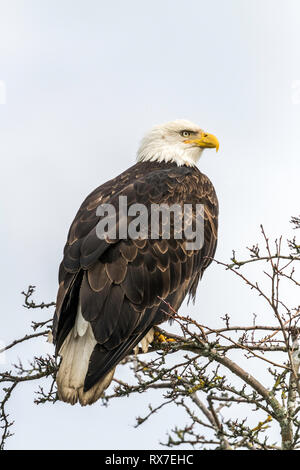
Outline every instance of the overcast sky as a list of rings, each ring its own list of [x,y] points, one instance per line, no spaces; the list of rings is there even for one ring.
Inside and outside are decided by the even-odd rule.
[[[198,168],[210,177],[215,186],[220,202],[220,226],[217,259],[228,260],[234,247],[238,250],[257,242],[259,238],[259,224],[263,223],[267,232],[274,237],[288,230],[290,216],[299,214],[300,136],[300,0],[125,0],[0,0],[0,81],[1,235],[1,320],[0,341],[7,343],[25,332],[31,320],[40,318],[39,313],[23,311],[21,291],[29,284],[37,285],[37,300],[51,301],[56,297],[58,267],[69,226],[82,200],[96,187],[133,164],[140,139],[153,125],[180,118],[192,120],[220,139],[220,152],[205,151]],[[158,448],[158,442],[165,439],[165,431],[185,417],[179,409],[156,416],[142,428],[133,429],[134,417],[145,412],[150,395],[118,400],[105,409],[98,404],[88,408],[72,407],[62,403],[37,407],[32,404],[35,387],[26,384],[16,392],[9,409],[16,421],[15,436],[8,441],[7,448],[121,448]],[[216,266],[210,266],[199,288],[196,305],[180,309],[215,326],[226,311],[239,321],[257,308],[256,300],[229,275]],[[52,352],[51,346],[38,341],[29,347],[19,347],[17,353],[24,361],[32,353]],[[16,352],[6,354],[5,369],[16,357]],[[128,372],[119,368],[118,376],[125,379]]]

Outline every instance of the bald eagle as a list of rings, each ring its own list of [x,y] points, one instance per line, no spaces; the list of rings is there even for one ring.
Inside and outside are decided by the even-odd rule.
[[[218,202],[214,188],[210,180],[197,169],[196,164],[204,149],[220,147],[216,137],[203,131],[200,127],[186,120],[177,120],[153,128],[143,139],[138,151],[136,164],[118,176],[95,189],[83,202],[70,228],[59,272],[59,287],[53,325],[53,336],[57,354],[62,358],[56,380],[60,400],[74,404],[79,401],[81,405],[91,404],[101,397],[112,380],[116,365],[139,345],[146,351],[153,338],[153,327],[169,319],[166,310],[166,302],[177,310],[187,295],[195,298],[197,285],[215,252],[217,240]],[[104,215],[97,210],[101,204],[113,206],[115,215],[119,216],[118,198],[125,196],[129,210],[135,203],[146,208],[149,217],[151,205],[178,206],[200,204],[203,208],[203,242],[200,248],[187,249],[187,237],[177,237],[175,231],[175,216],[171,217],[171,231],[169,237],[162,237],[162,222],[159,226],[157,236],[132,237],[110,236],[114,230],[104,237],[100,237],[97,228]],[[194,214],[186,223],[193,225],[195,219]],[[116,218],[115,227],[120,228],[120,220]],[[133,220],[129,217],[125,225]]]

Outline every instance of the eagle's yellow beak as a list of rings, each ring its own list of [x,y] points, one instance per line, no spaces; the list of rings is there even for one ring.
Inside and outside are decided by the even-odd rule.
[[[214,135],[206,133],[207,132],[203,132],[200,134],[200,138],[186,140],[183,142],[188,143],[192,143],[202,148],[216,148],[217,153],[219,149],[219,142],[217,138]]]

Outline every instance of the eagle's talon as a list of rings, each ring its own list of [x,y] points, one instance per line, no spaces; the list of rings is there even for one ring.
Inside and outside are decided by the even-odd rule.
[[[160,343],[169,342],[175,342],[176,340],[174,338],[168,337],[164,335],[158,331],[155,332],[156,340],[156,341]]]

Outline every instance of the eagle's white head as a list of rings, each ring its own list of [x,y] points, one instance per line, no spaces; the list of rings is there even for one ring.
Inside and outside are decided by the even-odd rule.
[[[219,143],[216,137],[203,131],[200,127],[187,120],[176,120],[155,127],[149,132],[144,137],[139,148],[137,156],[137,161],[145,161],[174,162],[179,166],[185,165],[192,166],[196,164],[205,148],[215,148],[218,152]]]

